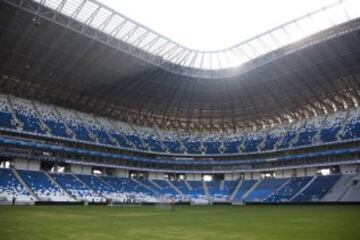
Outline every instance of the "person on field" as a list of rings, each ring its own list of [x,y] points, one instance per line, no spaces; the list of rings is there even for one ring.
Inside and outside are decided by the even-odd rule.
[[[13,197],[12,200],[12,206],[14,206],[16,202],[16,197]]]
[[[171,201],[171,210],[174,211],[175,209],[175,207],[176,203],[174,198],[172,198]]]

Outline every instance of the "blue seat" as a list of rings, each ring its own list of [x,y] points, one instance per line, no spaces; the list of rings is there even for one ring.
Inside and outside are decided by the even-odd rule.
[[[11,113],[7,112],[5,112],[1,111],[0,114],[0,127],[8,128],[13,129],[15,129],[15,126],[13,126],[12,121],[12,117]]]
[[[258,180],[243,180],[243,181],[239,189],[236,193],[233,199],[234,202],[240,202],[242,201],[244,196],[254,185],[257,181]]]
[[[286,179],[263,179],[251,192],[244,200],[246,201],[244,202],[262,202],[264,201],[279,188],[288,180]]]
[[[1,197],[5,197],[8,201],[11,201],[13,197],[17,198],[17,200],[23,201],[21,200],[28,201],[33,200],[30,194],[15,176],[11,170],[12,169],[8,169],[0,168],[0,195]]]
[[[288,180],[287,184],[282,188],[279,191],[275,192],[266,199],[265,202],[277,203],[280,202],[286,202],[288,201],[304,187],[305,187],[312,178],[313,177],[295,177],[297,178],[292,178]]]
[[[17,170],[19,174],[25,182],[30,188],[37,196],[38,197],[43,200],[60,201],[65,201],[69,200],[58,186],[53,183],[43,172],[39,171]]]
[[[337,181],[340,177],[340,175],[329,175],[327,176],[319,176],[301,193],[294,199],[291,201],[296,202],[301,202],[318,201],[322,199],[331,188]]]
[[[238,149],[241,143],[241,140],[239,139],[233,138],[231,139],[225,139],[224,142],[224,153],[232,154],[240,152],[239,151]]]
[[[35,133],[44,134],[45,132],[41,129],[40,124],[40,120],[36,117],[32,115],[26,115],[22,113],[16,112],[16,117],[23,125],[23,130],[26,131]]]
[[[151,151],[160,152],[164,152],[163,147],[162,149],[161,143],[157,138],[154,133],[150,135],[146,136],[148,137],[143,138],[144,142],[149,146]]]
[[[52,135],[60,137],[69,138],[71,137],[67,134],[65,125],[62,122],[53,120],[43,120],[43,121],[49,128]]]

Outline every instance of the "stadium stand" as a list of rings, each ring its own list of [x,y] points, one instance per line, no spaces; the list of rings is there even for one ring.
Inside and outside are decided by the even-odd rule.
[[[165,197],[172,198],[179,198],[179,194],[176,191],[168,182],[169,181],[163,180],[153,180],[157,185],[161,187],[161,192]]]
[[[72,174],[50,174],[51,177],[66,191],[72,196],[78,200],[81,200],[91,202],[100,202],[105,201],[105,198],[101,197],[99,193],[97,193],[91,189],[82,182],[76,177]]]
[[[0,196],[11,202],[13,198],[15,198],[19,201],[32,201],[34,200],[29,193],[25,188],[18,180],[15,176],[10,169],[1,169],[0,167]]]
[[[343,185],[338,187],[342,189],[345,189],[345,191],[337,200],[347,201],[352,202],[352,201],[356,202],[359,201],[360,197],[360,174],[356,174],[358,175],[351,176],[349,179],[349,182],[347,182]],[[345,184],[345,188],[344,186]]]
[[[203,187],[203,182],[201,181],[187,181],[191,187],[191,193],[189,194],[190,198],[201,199],[206,199],[206,196],[205,191]]]
[[[41,126],[41,123],[33,106],[31,102],[23,99],[15,98],[14,99],[13,104],[16,117],[16,119],[20,121],[22,123],[22,127],[23,131],[31,132],[35,133],[44,134],[45,132]]]
[[[238,182],[239,181],[219,181],[216,180],[207,182],[206,183],[208,190],[209,193],[213,201],[219,201],[223,200],[224,201],[228,200],[231,194],[233,193]]]
[[[56,137],[70,138],[70,132],[74,133],[77,140],[131,149],[135,146],[137,150],[155,152],[170,152],[176,154],[182,153],[183,145],[188,154],[206,154],[210,155],[244,153],[249,153],[279,149],[290,149],[304,146],[354,140],[359,138],[360,124],[360,108],[351,109],[323,117],[316,117],[303,122],[298,122],[288,126],[278,126],[277,128],[246,133],[230,134],[223,138],[218,134],[206,134],[202,136],[188,133],[179,138],[177,133],[162,131],[157,132],[153,129],[129,125],[125,123],[103,118],[99,121],[96,117],[87,114],[66,109],[58,108],[59,115],[52,106],[36,103],[32,103],[23,99],[11,97],[16,114],[16,121],[9,111],[9,99],[2,95],[0,113],[1,127],[10,130],[15,128],[14,124],[18,119],[21,124],[22,131],[40,134],[49,134]],[[120,131],[110,122],[115,122]]]
[[[0,95],[0,121],[1,127],[12,129],[16,128],[15,127],[15,124],[12,117],[10,108],[8,104],[7,97],[4,95]]]
[[[72,199],[66,196],[66,194],[46,176],[43,172],[37,171],[22,170],[18,170],[19,174],[27,185],[39,199],[47,201],[53,201],[57,202],[58,201],[62,202],[71,201]]]
[[[345,124],[344,132],[341,133],[341,138],[347,140],[351,139],[358,138],[360,137],[360,108],[350,109],[349,114],[348,120]]]
[[[148,189],[142,185],[139,184],[132,179],[126,178],[122,178],[106,176],[103,176],[102,179],[106,182],[114,187],[119,191],[122,193],[126,194],[128,196],[135,196],[136,198],[147,199],[151,199],[156,193],[156,191]]]
[[[169,152],[177,154],[181,153],[184,154],[184,149],[182,143],[181,145],[181,140],[180,140],[175,132],[161,131],[159,131],[160,136],[162,137],[162,141],[168,151]]]
[[[236,193],[233,199],[234,202],[242,202],[244,200],[245,194],[247,194],[249,190],[251,190],[257,182],[257,180],[245,180],[241,182],[240,188]]]
[[[296,178],[293,178],[289,179],[287,183],[281,189],[277,190],[266,199],[265,202],[270,202],[274,203],[279,202],[287,202],[296,194],[307,185],[312,178],[313,177],[300,177]]]
[[[43,119],[41,120],[46,124],[50,131],[50,133],[54,136],[66,138],[71,138],[71,136],[65,125],[65,124],[60,118],[59,114],[58,114],[53,106],[51,106],[43,104],[38,104],[37,107],[39,113],[39,117]],[[34,106],[36,105],[34,102]]]
[[[60,202],[84,201],[91,202],[103,202],[110,201],[116,203],[122,203],[129,199],[133,199],[137,201],[152,202],[167,201],[174,198],[176,201],[213,202],[252,203],[271,203],[292,202],[297,203],[327,201],[359,201],[358,187],[359,176],[355,174],[339,175],[332,175],[284,178],[267,178],[260,180],[202,181],[187,181],[179,180],[173,181],[126,178],[110,176],[101,176],[82,174],[60,173],[48,173],[41,171],[20,170],[4,168],[0,168],[0,198],[6,198],[9,202],[14,197],[21,202],[47,201]],[[36,198],[32,197],[33,193]]]
[[[203,145],[206,150],[205,153],[208,154],[219,154],[221,153],[222,139],[221,135],[217,134],[208,134],[203,137]]]
[[[342,111],[338,111],[340,112],[335,113],[332,115],[327,116],[323,123],[323,125],[320,134],[320,141],[325,142],[333,142],[338,141],[338,135],[347,116],[348,112]]]
[[[187,49],[94,0],[65,1],[61,0],[44,1],[38,0],[12,1],[0,1],[1,30],[0,61],[0,201],[10,202],[14,197],[21,202],[64,202],[125,203],[129,201],[153,203],[168,202],[174,199],[194,204],[229,203],[239,204],[258,203],[299,203],[360,201],[359,187],[360,155],[360,108],[359,61],[360,11],[346,11],[344,0],[281,25],[224,51],[206,52]],[[310,21],[320,21],[321,29],[317,29]]]
[[[98,177],[94,175],[83,175],[77,174],[76,176],[88,186],[100,195],[108,199],[112,199],[114,201],[123,201],[124,197],[121,193],[120,193],[112,186],[103,181]]]
[[[321,200],[332,187],[336,182],[339,178],[339,175],[333,175],[329,176],[317,176],[315,180],[303,191],[295,198],[291,201],[296,202],[300,202],[317,201]]]
[[[285,183],[286,183],[287,179],[264,179],[244,198],[245,203],[246,202],[262,202],[266,199],[278,189]]]

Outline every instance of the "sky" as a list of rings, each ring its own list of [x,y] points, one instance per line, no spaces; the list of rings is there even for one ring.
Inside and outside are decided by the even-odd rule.
[[[337,1],[335,0],[245,0],[135,0],[97,0],[104,4],[147,27],[184,46],[191,49],[206,51],[213,51],[225,49],[250,38],[272,28]]]

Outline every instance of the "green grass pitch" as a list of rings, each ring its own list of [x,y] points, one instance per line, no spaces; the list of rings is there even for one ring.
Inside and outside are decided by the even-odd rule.
[[[248,206],[244,207],[236,206],[223,206],[201,207],[179,206],[173,211],[153,206],[139,207],[71,206],[18,206],[14,207],[8,206],[0,206],[0,240],[40,240],[45,239],[58,240],[108,240],[117,239],[135,240],[139,239],[146,240],[161,240],[165,239],[184,240],[225,240],[229,239],[240,240],[341,240],[360,240],[360,206]]]

